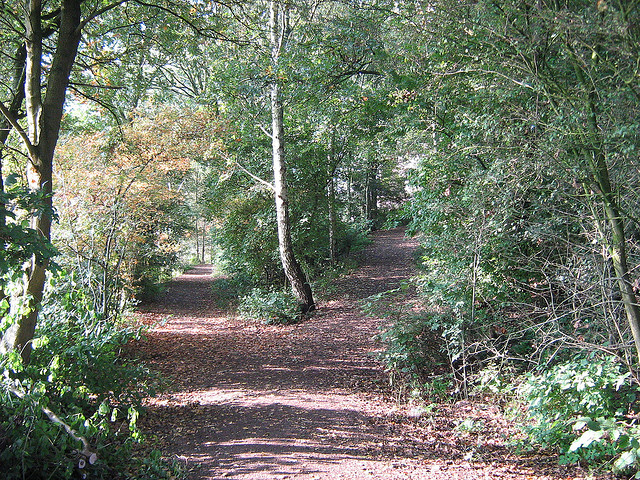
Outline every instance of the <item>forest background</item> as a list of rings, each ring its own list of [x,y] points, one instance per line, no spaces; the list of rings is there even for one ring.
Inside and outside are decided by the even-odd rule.
[[[246,312],[278,303],[284,322],[314,308],[313,290],[363,240],[367,231],[402,224],[424,239],[416,285],[425,305],[420,313],[393,312],[392,292],[371,301],[369,307],[392,312],[393,325],[380,336],[387,349],[383,356],[395,386],[413,395],[430,395],[438,384],[463,397],[481,391],[528,405],[528,433],[536,445],[559,450],[564,461],[601,463],[621,472],[638,469],[640,450],[636,405],[640,345],[639,272],[640,13],[638,1],[385,1],[261,2],[54,0],[0,1],[0,190],[2,378],[0,461],[14,477],[69,478],[95,459],[89,445],[98,445],[102,455],[94,475],[171,476],[159,453],[140,451],[137,421],[141,399],[155,388],[152,373],[118,358],[122,345],[140,333],[126,326],[126,314],[136,302],[150,297],[181,265],[204,260],[216,263],[226,275],[219,285],[231,299],[244,298]],[[436,366],[428,349],[434,335],[440,338],[442,360]]]

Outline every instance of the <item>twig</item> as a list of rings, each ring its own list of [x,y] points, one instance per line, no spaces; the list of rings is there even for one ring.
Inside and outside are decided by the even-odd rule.
[[[74,429],[61,419],[52,411],[48,407],[40,406],[41,409],[53,423],[63,428],[68,435],[78,442],[82,443],[83,448],[80,454],[85,457],[89,464],[93,465],[97,460],[97,454],[92,450],[88,441],[85,437],[78,434]],[[7,386],[9,391],[21,399],[25,399],[25,393],[11,386]]]
[[[233,163],[238,167],[238,168],[249,176],[254,180],[257,182],[262,184],[269,188],[270,190],[274,190],[274,185],[269,182],[259,177],[248,170],[239,163],[237,161]]]
[[[266,130],[262,125],[260,125],[258,126],[261,131],[271,139],[273,139],[273,135]]]

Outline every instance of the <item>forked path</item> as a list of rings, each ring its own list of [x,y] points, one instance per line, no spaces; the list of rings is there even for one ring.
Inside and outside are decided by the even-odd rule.
[[[440,406],[430,415],[417,420],[385,395],[386,377],[374,354],[379,346],[374,339],[383,320],[364,316],[360,309],[360,299],[394,288],[413,274],[413,252],[417,244],[398,230],[378,232],[363,253],[360,268],[335,282],[316,313],[309,319],[295,326],[268,326],[239,320],[216,308],[211,293],[211,269],[206,266],[197,267],[174,281],[162,301],[140,310],[144,322],[162,321],[135,347],[140,358],[171,380],[170,391],[150,400],[144,428],[159,439],[164,451],[186,465],[192,479],[374,479],[577,478],[578,472],[556,468],[552,459],[513,457],[494,430],[510,433],[508,425],[496,425],[495,407],[462,403]],[[477,425],[486,425],[487,435],[454,430],[457,419],[474,418]]]

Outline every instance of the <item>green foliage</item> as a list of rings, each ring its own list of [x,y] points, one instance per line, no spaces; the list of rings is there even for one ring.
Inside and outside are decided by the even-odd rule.
[[[364,220],[363,221],[357,222],[347,225],[338,240],[337,248],[341,258],[346,258],[349,254],[361,251],[372,242],[369,236],[372,227],[371,222]]]
[[[92,403],[110,400],[118,404],[130,404],[139,407],[143,398],[153,393],[153,382],[149,371],[135,362],[126,361],[120,357],[121,348],[130,340],[139,338],[141,331],[122,326],[111,320],[106,320],[100,315],[91,310],[91,303],[90,299],[76,281],[74,274],[61,273],[50,278],[47,286],[34,346],[33,363],[47,365],[49,369],[48,375],[60,382],[65,382],[59,392],[81,388],[86,391]]]
[[[271,143],[260,127],[269,121],[265,86],[275,79],[283,84],[290,211],[296,255],[306,271],[317,277],[329,264],[329,213],[334,211],[338,257],[360,248],[367,230],[406,222],[425,237],[418,290],[431,310],[416,314],[398,304],[398,290],[367,299],[364,309],[391,322],[378,336],[386,347],[382,355],[395,385],[406,382],[419,389],[441,391],[450,378],[432,373],[443,362],[456,372],[477,372],[478,387],[501,396],[513,392],[499,373],[525,370],[573,358],[577,347],[583,356],[532,376],[525,390],[538,423],[529,432],[540,444],[562,450],[566,461],[615,457],[620,471],[637,464],[637,428],[622,416],[635,394],[615,361],[583,358],[588,350],[613,349],[628,362],[635,355],[615,283],[621,276],[612,270],[614,218],[625,224],[630,283],[636,288],[640,260],[637,158],[640,150],[638,92],[639,3],[570,1],[542,3],[435,0],[426,9],[417,2],[383,2],[376,8],[331,3],[290,5],[291,26],[277,73],[272,70],[263,5],[250,3],[218,9],[208,2],[173,3],[175,18],[190,18],[192,29],[176,21],[170,12],[133,4],[108,10],[84,27],[80,58],[95,59],[100,68],[79,67],[73,74],[73,84],[114,114],[126,139],[100,141],[108,121],[96,111],[71,108],[62,125],[79,133],[59,143],[57,163],[61,224],[56,234],[67,265],[77,266],[76,276],[54,280],[61,293],[45,305],[34,357],[45,373],[10,377],[20,382],[34,376],[52,399],[80,389],[72,403],[90,418],[97,402],[137,403],[126,387],[97,379],[91,349],[101,352],[99,368],[114,376],[124,367],[116,353],[123,340],[103,317],[74,311],[117,312],[126,294],[148,291],[170,271],[180,252],[177,240],[188,236],[196,220],[215,220],[228,272],[250,279],[239,285],[234,278],[216,281],[215,296],[223,306],[246,294],[248,285],[281,285],[284,280],[278,252],[268,151]],[[26,192],[9,176],[2,197],[0,275],[14,269],[33,254],[47,259],[56,252],[17,213],[41,214],[47,199]],[[299,319],[297,305],[278,291],[254,290],[241,301],[244,314],[269,322],[286,323]],[[18,16],[11,14],[0,30],[10,53],[23,44]],[[7,284],[2,328],[23,313],[24,305]],[[413,198],[399,214],[396,209],[405,199],[405,162],[417,165],[412,175]],[[178,106],[135,118],[134,110],[146,103]],[[218,124],[195,105],[210,105],[226,117],[225,128]],[[9,53],[0,60],[0,70],[10,79],[16,70]],[[235,42],[221,42],[192,33],[214,31]],[[8,81],[2,84],[4,102],[12,92]],[[83,296],[76,284],[84,284],[93,295]],[[45,421],[30,431],[52,427]]]
[[[470,418],[466,418],[458,421],[456,426],[453,430],[459,434],[466,434],[479,432],[485,429],[485,423],[481,420],[477,420]]]
[[[212,296],[217,306],[221,308],[228,308],[232,306],[237,306],[241,298],[245,296],[251,288],[252,280],[245,275],[237,274],[230,277],[225,276],[214,278],[212,282]]]
[[[242,298],[239,308],[240,314],[246,318],[261,321],[267,324],[292,324],[297,323],[302,320],[302,315],[299,303],[291,294],[281,291],[268,291],[263,289],[253,288],[249,294]]]
[[[409,378],[417,381],[422,379],[426,373],[430,371],[432,367],[429,356],[429,334],[431,330],[427,324],[417,318],[408,316],[402,316],[376,336],[386,347],[379,356],[385,364],[392,385],[397,386],[398,381],[405,381]]]
[[[147,478],[144,473],[152,468],[159,473],[152,478],[170,478],[175,469],[166,465],[159,457],[139,458],[146,455],[139,449],[142,436],[137,424],[142,407],[142,399],[154,393],[157,382],[147,369],[138,362],[127,360],[121,356],[122,347],[129,341],[139,337],[140,332],[105,320],[88,309],[92,301],[75,282],[73,275],[63,273],[50,279],[40,321],[34,341],[34,348],[30,364],[25,367],[16,351],[0,356],[0,363],[3,373],[0,384],[0,464],[6,479],[68,479],[85,474],[95,479],[132,478]],[[91,465],[77,453],[83,447],[45,414],[45,409],[53,413],[79,435],[85,437],[98,456],[98,461]]]
[[[400,392],[409,387],[431,397],[442,397],[445,390],[450,386],[450,382],[443,377],[433,374],[441,369],[444,359],[435,347],[439,336],[434,332],[440,328],[436,317],[421,313],[412,313],[403,297],[409,288],[409,284],[405,283],[399,288],[380,293],[369,297],[362,302],[362,309],[368,315],[381,317],[389,320],[388,325],[384,326],[376,337],[385,347],[378,356],[385,364],[391,385]]]
[[[216,230],[215,235],[217,244],[224,253],[224,268],[232,276],[239,274],[252,278],[255,284],[261,284],[270,285],[282,282],[284,276],[279,258],[273,200],[266,192],[252,190],[245,193],[241,196],[229,198],[224,209],[224,220]],[[216,208],[222,208],[221,204],[224,200],[220,199]]]
[[[215,230],[216,243],[223,253],[223,268],[231,276],[249,278],[254,285],[267,286],[282,284],[284,277],[278,248],[275,212],[271,193],[256,187],[248,189],[239,185],[219,185],[211,192],[217,215],[221,215],[224,219]],[[311,278],[321,277],[329,265],[328,219],[322,214],[326,206],[320,203],[324,201],[324,191],[303,191],[316,199],[300,198],[301,194],[297,194],[292,209],[292,233],[296,257]],[[343,261],[351,253],[361,250],[369,241],[367,237],[370,227],[370,222],[360,221],[350,223],[338,221],[336,227],[336,249],[338,261]]]
[[[32,192],[19,184],[17,175],[9,175],[4,181],[5,190],[0,192],[0,247],[0,276],[18,268],[26,261],[35,255],[40,261],[54,257],[58,252],[49,241],[29,226],[28,215],[38,216],[43,215],[48,215],[55,219],[55,214],[47,204],[43,191]]]
[[[482,395],[489,396],[503,404],[514,400],[517,396],[522,376],[518,376],[513,369],[495,362],[491,362],[485,367],[475,373],[473,380],[474,385],[473,392],[474,395]]]
[[[625,371],[614,358],[591,355],[587,358],[579,358],[552,367],[538,374],[531,374],[527,382],[521,388],[522,397],[529,405],[529,414],[534,422],[525,428],[531,441],[546,448],[556,449],[562,454],[561,462],[572,463],[584,460],[592,464],[610,460],[618,455],[616,466],[619,470],[625,470],[638,462],[637,452],[639,428],[633,423],[628,423],[628,414],[637,408],[638,388],[629,381],[630,373]]]

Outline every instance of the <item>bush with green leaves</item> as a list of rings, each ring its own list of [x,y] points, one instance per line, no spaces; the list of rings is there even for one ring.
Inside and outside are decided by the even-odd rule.
[[[622,472],[635,465],[639,465],[640,429],[630,415],[637,408],[638,388],[630,382],[630,374],[614,358],[592,354],[587,357],[578,358],[556,365],[537,374],[530,374],[528,380],[521,388],[521,394],[529,407],[528,412],[533,422],[525,428],[531,441],[545,448],[553,448],[561,453],[561,463],[573,463],[583,461],[592,464],[601,464],[617,457],[613,467]]]
[[[441,375],[442,366],[446,363],[445,357],[433,346],[437,344],[439,324],[437,317],[423,311],[414,312],[407,303],[404,297],[411,286],[405,282],[401,287],[370,296],[362,302],[362,309],[367,315],[386,318],[389,322],[383,326],[376,338],[384,345],[379,357],[385,364],[391,385],[401,392],[408,388],[415,392],[432,396],[440,396],[443,385],[451,383]]]
[[[212,279],[212,294],[215,304],[221,308],[228,308],[232,306],[237,306],[241,298],[248,293],[252,286],[252,280],[248,275],[244,275],[239,272],[231,276],[221,276]]]
[[[384,362],[392,384],[396,384],[400,379],[419,381],[423,376],[424,370],[431,367],[428,356],[429,349],[428,344],[430,328],[426,321],[421,317],[407,314],[404,310],[388,300],[395,297],[399,289],[368,297],[363,305],[364,311],[371,315],[378,313],[383,315],[392,320],[390,324],[384,327],[376,337],[386,347],[379,355],[380,359]]]
[[[242,298],[239,308],[239,313],[246,318],[261,321],[267,324],[294,324],[302,320],[302,314],[299,303],[291,294],[278,290],[271,291],[257,288],[253,288],[250,293]]]
[[[139,329],[131,329],[103,319],[87,308],[91,300],[76,284],[72,275],[62,273],[50,279],[34,342],[34,348],[30,363],[24,366],[17,351],[0,355],[0,367],[3,373],[0,382],[0,469],[7,479],[57,479],[82,478],[109,479],[143,478],[149,462],[141,445],[142,436],[136,422],[142,410],[142,399],[154,393],[157,382],[147,369],[137,362],[126,360],[121,354],[122,347],[141,333]],[[154,468],[160,472],[152,478],[170,478],[175,468],[157,460]],[[85,439],[97,456],[97,462],[92,465],[82,453],[87,448],[74,435]],[[19,310],[14,302],[13,308],[3,311],[7,326]]]
[[[373,241],[369,237],[369,233],[372,228],[371,222],[367,220],[363,220],[345,225],[338,238],[337,239],[337,249],[340,257],[344,258],[353,253],[361,251]]]

